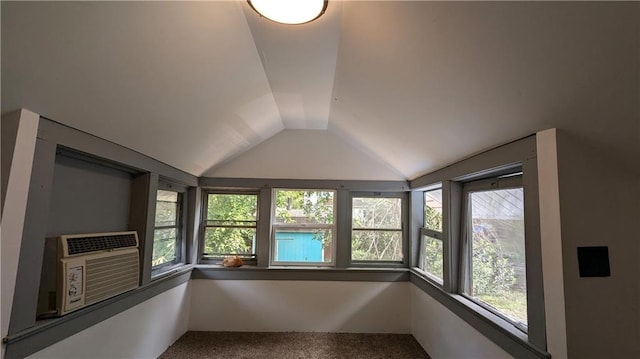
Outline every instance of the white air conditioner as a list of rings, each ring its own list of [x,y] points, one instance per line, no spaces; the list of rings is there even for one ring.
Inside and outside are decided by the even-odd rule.
[[[139,264],[138,239],[136,231],[108,233],[64,235],[47,240],[40,291],[39,314],[62,315],[139,287]],[[47,285],[51,287],[52,278],[51,269],[55,270],[55,294],[46,289]]]

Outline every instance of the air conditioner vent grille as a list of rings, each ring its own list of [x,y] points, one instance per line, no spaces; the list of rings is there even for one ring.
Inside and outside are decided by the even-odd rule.
[[[92,304],[102,300],[125,292],[138,286],[138,267],[139,263],[137,251],[132,251],[114,256],[104,257],[87,260],[86,265],[87,278],[86,279],[86,296],[85,301],[86,305]]]
[[[105,250],[132,247],[136,247],[137,243],[135,233],[127,233],[125,234],[119,234],[98,236],[94,236],[70,238],[67,239],[68,250],[68,254],[72,255],[92,252]]]

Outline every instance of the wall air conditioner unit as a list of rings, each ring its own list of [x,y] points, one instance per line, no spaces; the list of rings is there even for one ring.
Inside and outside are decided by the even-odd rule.
[[[136,288],[139,284],[139,266],[138,237],[135,231],[110,233],[65,235],[47,239],[41,282],[38,314],[43,316],[58,315],[64,315],[68,313]],[[52,283],[55,283],[55,292],[50,291]],[[53,279],[52,270],[56,274]]]

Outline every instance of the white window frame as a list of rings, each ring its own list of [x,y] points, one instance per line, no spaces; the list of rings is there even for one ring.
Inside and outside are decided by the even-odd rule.
[[[406,264],[408,260],[407,245],[407,204],[407,194],[404,192],[352,192],[349,197],[349,216],[348,220],[349,232],[348,242],[349,250],[349,260],[352,267],[372,265],[394,266]],[[353,198],[396,198],[401,200],[401,221],[399,229],[391,228],[353,228]],[[353,232],[357,230],[374,231],[387,232],[391,231],[400,232],[403,257],[401,261],[369,260],[359,260],[353,259],[352,248],[353,250]]]
[[[306,189],[294,188],[272,188],[271,224],[270,258],[269,260],[270,266],[302,266],[325,267],[332,267],[336,265],[337,243],[336,231],[337,215],[337,206],[338,208],[337,198],[338,194],[336,190],[328,189],[304,188]],[[277,217],[276,213],[277,207],[277,202],[276,197],[278,191],[325,192],[333,192],[333,217],[333,224],[281,224],[277,223]],[[277,253],[277,249],[276,232],[286,230],[315,230],[313,229],[325,230],[329,230],[331,234],[332,247],[331,250],[331,261],[325,262],[311,262],[289,261],[277,261],[275,257]]]
[[[244,264],[255,265],[257,261],[257,257],[259,236],[259,220],[260,196],[258,191],[242,190],[243,191],[227,190],[208,189],[203,192],[202,214],[201,225],[201,241],[199,241],[199,263],[216,263],[222,261],[225,257],[238,255],[242,259]],[[256,200],[256,219],[254,225],[240,226],[242,225],[208,225],[208,199],[211,194],[228,195],[248,195],[255,196]],[[251,255],[236,253],[217,253],[208,254],[204,253],[206,237],[206,228],[253,228],[255,231],[255,238],[253,252]]]

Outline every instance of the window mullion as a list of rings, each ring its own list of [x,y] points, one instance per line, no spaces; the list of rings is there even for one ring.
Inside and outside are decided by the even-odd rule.
[[[251,229],[251,228],[255,229],[258,227],[255,225],[251,226],[241,225],[205,225],[205,228],[244,228]],[[155,228],[159,228],[161,227],[157,227]]]
[[[351,254],[351,242],[352,202],[352,196],[348,190],[337,190],[336,213],[336,265],[337,268],[347,268],[350,262]]]
[[[420,231],[421,236],[429,236],[431,237],[442,241],[444,239],[443,232],[437,231],[427,228],[421,228]]]
[[[173,225],[169,226],[155,226],[154,229],[155,230],[167,229],[171,229],[175,228],[176,229],[180,227],[179,225]]]
[[[424,194],[420,191],[410,191],[409,210],[409,221],[408,230],[411,257],[410,256],[409,266],[412,267],[424,268],[424,259],[422,253],[424,253],[424,240],[421,229],[424,225]]]
[[[463,187],[460,205],[459,215],[460,220],[459,249],[458,269],[456,293],[464,295],[464,293],[469,291],[472,284],[471,276],[473,269],[473,265],[471,259],[472,253],[470,233],[471,233],[470,213],[469,204],[469,192],[468,188]]]
[[[395,231],[402,232],[402,228],[385,228],[365,227],[357,227],[359,228],[354,228],[351,230],[358,231]]]
[[[529,158],[523,161],[523,170],[522,181],[524,196],[525,244],[527,298],[528,322],[528,337],[530,342],[541,348],[546,348],[545,310],[539,310],[544,307],[544,296],[541,245],[539,195],[538,189],[537,162],[536,158]]]
[[[462,227],[463,223],[462,208],[462,184],[452,181],[443,181],[443,249],[444,255],[443,262],[443,289],[450,293],[458,293],[460,290],[460,278],[462,254]]]
[[[299,225],[287,223],[285,224],[273,224],[273,227],[279,229],[303,230],[310,229],[334,229],[336,225],[332,224],[297,224]]]

